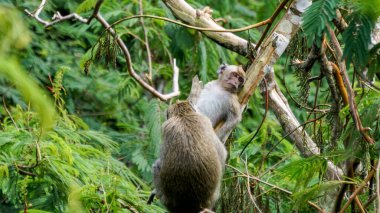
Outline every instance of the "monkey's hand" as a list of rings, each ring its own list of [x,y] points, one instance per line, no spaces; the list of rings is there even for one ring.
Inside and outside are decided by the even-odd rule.
[[[150,195],[148,200],[147,203],[149,205],[152,203],[154,198],[156,194],[156,190],[153,190]]]

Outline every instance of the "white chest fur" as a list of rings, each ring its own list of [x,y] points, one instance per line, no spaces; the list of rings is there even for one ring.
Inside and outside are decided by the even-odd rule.
[[[208,117],[211,121],[213,127],[226,117],[226,112],[228,112],[230,107],[229,101],[231,98],[232,94],[221,87],[222,86],[216,82],[218,81],[213,81],[206,84],[199,97],[196,104],[196,109],[201,113]]]

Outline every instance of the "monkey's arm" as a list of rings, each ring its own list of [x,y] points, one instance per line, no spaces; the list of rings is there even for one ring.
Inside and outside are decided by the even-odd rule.
[[[240,104],[239,106],[235,106],[231,107],[231,109],[227,114],[226,119],[223,125],[219,125],[215,130],[216,133],[222,143],[225,143],[229,136],[231,132],[241,120],[242,119],[242,115],[240,107]]]

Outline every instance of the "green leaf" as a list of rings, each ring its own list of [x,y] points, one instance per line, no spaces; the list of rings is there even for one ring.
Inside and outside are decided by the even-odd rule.
[[[8,51],[13,48],[20,49],[25,47],[30,41],[30,35],[28,30],[23,23],[24,21],[20,15],[16,10],[9,7],[1,6],[0,4],[0,54]]]
[[[380,77],[380,43],[371,48],[373,49],[371,49],[369,52],[369,58],[368,63],[367,63],[369,67],[368,72],[368,79],[373,79],[375,74],[379,75]]]
[[[318,46],[320,45],[322,36],[326,29],[326,26],[332,22],[330,22],[336,15],[335,10],[337,7],[338,0],[317,0],[319,1],[314,1],[312,5],[307,9],[303,15],[303,22],[302,26],[308,36],[308,40],[309,46],[312,42],[316,41]]]
[[[97,1],[98,0],[86,0],[82,2],[78,7],[76,11],[78,13],[80,13],[88,11],[94,7]]]
[[[11,58],[6,59],[0,56],[0,73],[6,76],[11,82],[15,84],[17,88],[22,94],[26,101],[31,103],[32,108],[33,108],[38,112],[41,123],[41,130],[44,131],[51,129],[54,126],[56,114],[55,112],[54,105],[50,99],[44,91],[30,78],[28,76],[15,59]]]
[[[352,14],[349,18],[350,22],[347,28],[343,34],[343,39],[345,46],[343,54],[343,58],[345,58],[348,66],[353,62],[354,67],[361,69],[365,67],[367,63],[369,55],[368,46],[371,41],[371,33],[374,25],[368,17],[358,12]]]
[[[199,72],[200,76],[200,80],[203,82],[207,82],[207,54],[205,42],[202,39],[199,43],[199,54],[200,56],[198,58],[199,61],[197,62],[200,64],[200,68],[201,68]]]

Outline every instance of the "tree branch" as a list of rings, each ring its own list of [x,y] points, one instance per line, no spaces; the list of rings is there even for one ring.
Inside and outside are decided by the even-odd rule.
[[[253,93],[258,84],[264,77],[266,71],[269,71],[274,64],[277,60],[283,53],[287,47],[290,39],[294,36],[300,26],[302,13],[311,5],[311,0],[296,0],[291,4],[289,9],[279,22],[273,31],[273,32],[264,42],[259,53],[254,62],[250,66],[247,70],[247,80],[243,89],[239,94],[239,98],[241,103],[245,105]]]
[[[219,25],[208,15],[203,14],[191,7],[188,3],[183,0],[163,0],[167,7],[172,11],[173,15],[184,22],[189,24],[189,25],[207,28],[211,28],[217,30],[226,30]],[[244,39],[231,33],[223,32],[217,32],[219,33],[211,32],[204,32],[204,34],[222,46],[227,48],[240,54],[240,55],[247,56],[249,52],[248,47],[248,42]]]
[[[338,65],[344,81],[348,95],[348,102],[350,110],[351,115],[353,119],[357,129],[361,134],[367,143],[373,144],[374,140],[367,134],[368,128],[364,128],[362,125],[356,106],[355,101],[355,95],[353,90],[347,73],[345,60],[343,60],[343,55],[342,50],[334,32],[327,24],[326,26],[330,35],[333,46],[337,54],[338,61]]]
[[[332,21],[339,31],[341,34],[348,26],[347,22],[345,21],[339,9],[336,9],[336,19],[335,17]]]
[[[148,67],[148,80],[152,82],[152,59],[149,42],[148,37],[148,33],[146,28],[144,22],[143,18],[140,18],[140,22],[143,29],[144,35],[145,44],[147,53]],[[139,9],[140,15],[143,15],[143,5],[142,0],[139,0]]]
[[[54,21],[48,21],[44,20],[41,18],[39,16],[45,6],[47,2],[47,0],[42,0],[40,4],[35,12],[31,12],[26,9],[24,11],[30,16],[34,18],[39,22],[43,24],[44,24],[45,27],[48,27],[60,22],[63,21],[71,19],[75,19],[81,22],[86,23],[89,21],[76,13],[73,13],[63,16],[58,11],[53,15],[52,20]]]
[[[358,193],[362,191],[362,190],[366,185],[369,180],[373,177],[377,169],[373,168],[372,169],[368,174],[368,175],[365,179],[359,186],[351,195],[346,203],[339,212],[342,213],[344,213],[347,208],[350,204],[356,197]]]
[[[119,37],[115,31],[105,19],[101,16],[99,12],[101,4],[102,4],[103,0],[97,0],[94,11],[89,20],[83,18],[75,13],[65,16],[61,17],[58,11],[55,16],[52,17],[54,21],[50,22],[40,19],[39,15],[45,6],[48,0],[42,0],[37,10],[33,13],[26,10],[24,11],[32,17],[36,19],[38,22],[42,23],[47,27],[64,20],[66,20],[74,17],[75,18],[84,23],[89,23],[93,17],[94,18],[99,21],[104,28],[114,37],[118,45],[122,51],[124,55],[126,61],[128,73],[146,90],[156,97],[163,101],[166,101],[180,94],[178,82],[179,74],[179,70],[176,64],[176,59],[173,60],[173,91],[168,94],[163,94],[159,92],[153,87],[146,82],[134,71],[130,54],[128,49],[123,40]]]
[[[119,46],[124,54],[127,65],[127,69],[129,74],[144,88],[155,96],[164,101],[168,100],[180,94],[179,90],[178,81],[179,70],[177,66],[176,67],[176,62],[174,58],[173,63],[173,92],[172,92],[168,94],[162,94],[155,89],[143,80],[134,70],[132,66],[132,63],[130,54],[128,49],[125,44],[122,40],[110,26],[108,22],[99,14],[97,14],[95,18],[111,33],[111,35],[115,36],[116,41]]]

